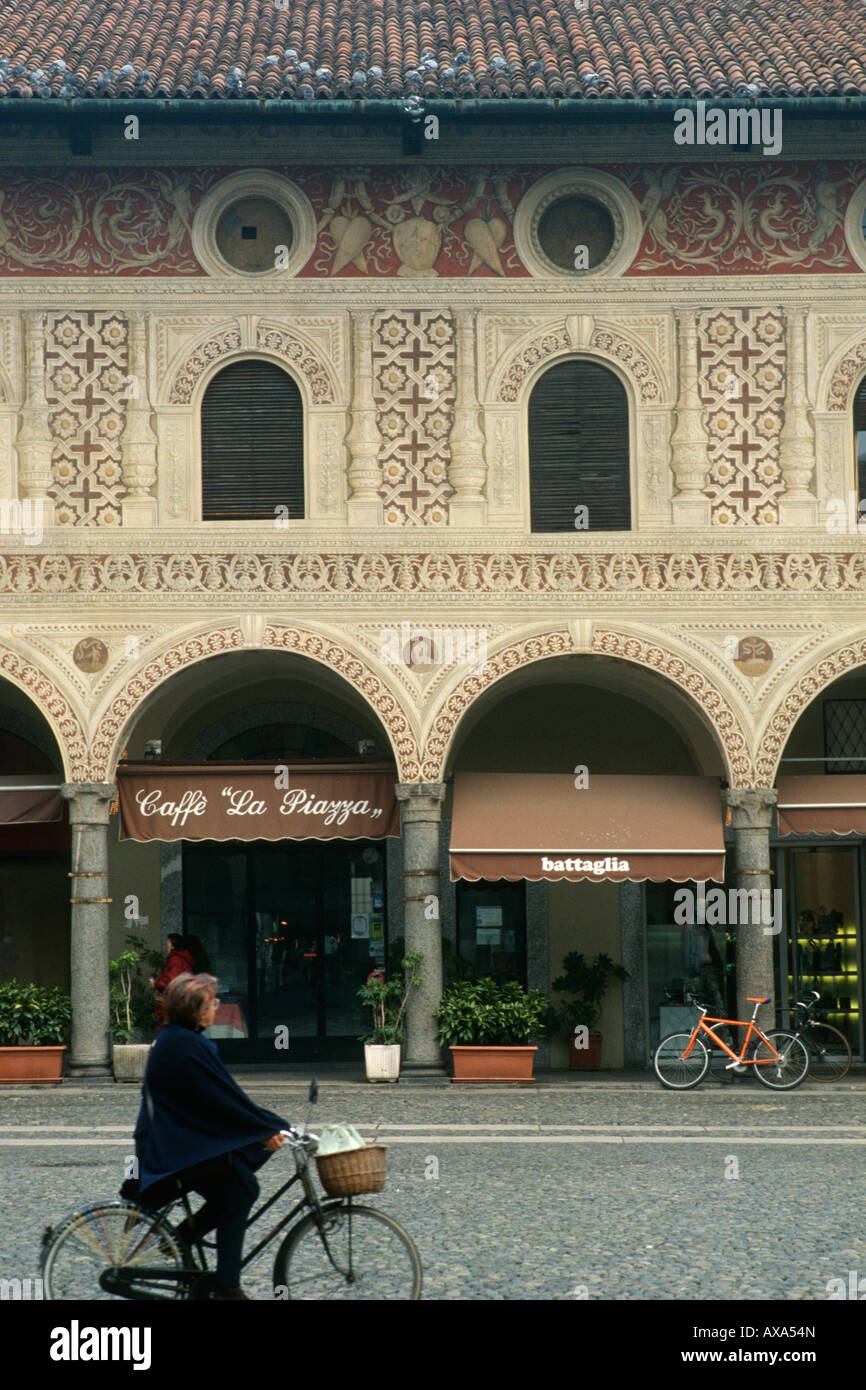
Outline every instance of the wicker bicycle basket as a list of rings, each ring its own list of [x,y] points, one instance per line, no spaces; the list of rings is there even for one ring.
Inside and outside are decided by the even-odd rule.
[[[327,1194],[334,1197],[351,1196],[382,1191],[385,1185],[386,1171],[385,1157],[387,1146],[369,1143],[365,1148],[340,1152],[315,1158],[320,1181]]]

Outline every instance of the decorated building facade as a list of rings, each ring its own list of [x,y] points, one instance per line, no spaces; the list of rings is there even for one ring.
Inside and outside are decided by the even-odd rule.
[[[781,1011],[813,985],[862,1058],[866,794],[866,392],[865,47],[863,18],[836,3],[631,6],[618,1],[325,3],[158,6],[25,6],[14,0],[0,14],[0,961],[2,975],[73,987],[72,1075],[109,1068],[108,965],[131,930],[159,948],[170,931],[196,934],[221,982],[227,1056],[273,1060],[275,1030],[289,1028],[288,1061],[351,1053],[364,1026],[355,991],[398,943],[424,952],[423,986],[412,1003],[407,1060],[418,1069],[441,1067],[433,1017],[445,961],[550,991],[568,952],[607,953],[629,971],[605,996],[603,1066],[640,1066],[712,967],[730,1009],[767,994]],[[765,895],[780,911],[759,921],[717,915],[711,940],[675,914],[676,889],[701,884]],[[552,1039],[546,1059],[566,1065],[566,1037]]]

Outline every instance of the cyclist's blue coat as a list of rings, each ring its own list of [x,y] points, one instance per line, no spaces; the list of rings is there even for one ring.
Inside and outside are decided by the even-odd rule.
[[[240,1151],[251,1168],[257,1168],[271,1155],[262,1146],[263,1141],[290,1125],[288,1121],[256,1105],[231,1077],[220,1060],[215,1043],[202,1034],[171,1023],[160,1032],[150,1052],[142,1090],[142,1102],[135,1130],[135,1143],[139,1169],[139,1192],[143,1192],[155,1182],[193,1165],[228,1152]]]

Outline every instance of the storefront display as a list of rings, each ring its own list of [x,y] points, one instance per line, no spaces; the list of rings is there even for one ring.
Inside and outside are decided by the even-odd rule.
[[[861,1049],[860,1002],[860,973],[858,955],[858,861],[861,850],[854,846],[834,848],[810,846],[785,850],[787,877],[792,909],[789,918],[788,959],[788,986],[791,999],[803,999],[812,989],[820,992],[820,1014],[845,1034],[856,1058]]]

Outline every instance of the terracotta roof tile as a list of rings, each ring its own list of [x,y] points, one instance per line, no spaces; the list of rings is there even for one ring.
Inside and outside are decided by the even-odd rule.
[[[179,0],[5,0],[0,10],[0,98],[136,97],[331,98],[479,97],[550,98],[736,97],[751,83],[765,96],[836,96],[866,94],[866,4],[861,0],[571,0],[280,0]]]

